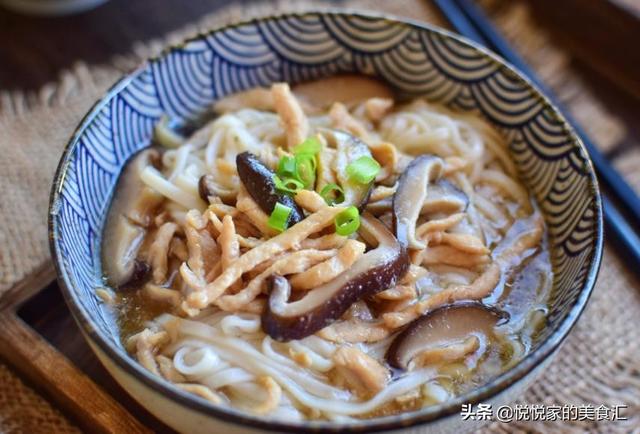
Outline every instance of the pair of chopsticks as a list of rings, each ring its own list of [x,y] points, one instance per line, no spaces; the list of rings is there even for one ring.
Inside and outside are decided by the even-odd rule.
[[[482,10],[470,0],[434,0],[439,9],[455,29],[464,36],[489,48],[500,55],[527,76],[542,92],[546,94],[561,111],[585,144],[600,180],[606,191],[603,195],[604,221],[608,232],[613,236],[615,242],[624,249],[631,264],[640,265],[640,238],[636,232],[640,213],[640,200],[633,190],[599,150],[581,127],[559,103],[550,90],[546,87],[522,58],[499,33]]]

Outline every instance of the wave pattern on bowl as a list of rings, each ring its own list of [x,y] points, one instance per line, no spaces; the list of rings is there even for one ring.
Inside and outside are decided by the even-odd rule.
[[[224,95],[256,86],[267,86],[276,81],[300,82],[342,72],[356,72],[381,77],[406,97],[421,95],[459,110],[477,110],[504,133],[525,184],[533,191],[544,213],[552,239],[552,260],[556,277],[547,327],[538,343],[555,331],[581,296],[580,290],[594,273],[599,220],[595,181],[581,147],[565,122],[557,116],[547,101],[539,97],[517,74],[493,57],[438,30],[397,22],[383,18],[354,15],[310,13],[259,20],[227,28],[196,38],[150,62],[129,78],[118,84],[106,99],[96,106],[74,138],[61,168],[58,203],[53,206],[52,222],[59,235],[54,244],[62,259],[61,273],[74,296],[88,315],[100,323],[101,331],[118,341],[113,322],[100,307],[93,290],[100,282],[99,245],[101,229],[118,173],[129,156],[148,144],[154,124],[163,113],[182,118],[193,117]]]

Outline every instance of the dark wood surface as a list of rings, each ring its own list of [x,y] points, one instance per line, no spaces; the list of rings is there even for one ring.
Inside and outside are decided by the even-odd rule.
[[[110,0],[97,8],[81,14],[61,17],[42,17],[26,16],[0,8],[0,89],[36,89],[48,82],[55,80],[61,70],[71,67],[72,63],[80,59],[88,63],[104,63],[116,54],[127,54],[133,42],[152,39],[196,20],[203,15],[214,11],[230,3],[225,0]],[[249,1],[243,0],[236,3],[243,4]]]
[[[74,62],[80,59],[89,64],[105,63],[117,55],[127,54],[134,42],[151,40],[232,3],[228,0],[110,0],[98,8],[81,14],[61,17],[44,17],[26,16],[0,8],[0,90],[35,90],[58,78],[62,70],[71,68]],[[626,121],[631,128],[633,141],[640,136],[636,119],[640,106],[640,66],[637,42],[640,38],[640,14],[627,13],[612,0],[595,0],[587,2],[568,0],[560,6],[550,0],[529,1],[538,20],[553,36],[560,45],[575,56],[575,61],[586,80],[612,111]],[[234,0],[234,4],[249,5],[257,0]],[[337,7],[343,4],[344,0],[332,0]]]
[[[40,292],[25,303],[17,312],[18,317],[32,328],[50,344],[59,351],[84,374],[90,378],[108,394],[116,398],[117,402],[147,427],[158,433],[172,433],[173,431],[157,420],[125,392],[106,371],[89,347],[72,317],[59,290],[57,283],[53,282]],[[123,425],[116,427],[116,432],[142,432],[124,424],[130,422],[128,417],[120,417]],[[85,421],[75,419],[77,413],[70,407],[67,415],[82,426]],[[54,368],[57,372],[61,370],[60,361],[55,361]],[[77,376],[71,375],[70,381],[79,381]],[[91,430],[105,424],[96,423]],[[90,404],[95,399],[88,399],[86,404]],[[40,383],[36,387],[42,390]],[[104,409],[97,414],[104,414]],[[0,315],[0,326],[3,322]],[[79,397],[84,396],[79,392]],[[118,429],[126,427],[130,429]]]
[[[27,17],[0,8],[0,90],[34,90],[49,82],[56,80],[60,73],[79,59],[91,64],[105,63],[115,55],[127,53],[134,42],[148,40],[178,28],[226,5],[229,1],[221,0],[112,0],[92,11],[73,16],[55,18]],[[627,69],[623,58],[636,59],[638,39],[630,40],[620,36],[613,25],[608,25],[609,33],[598,35],[609,40],[594,44],[591,39],[584,37],[583,29],[576,25],[566,25],[566,12],[550,11],[538,5],[535,9],[537,19],[555,35],[563,46],[577,56],[576,64],[584,79],[609,109],[627,123],[630,134],[612,153],[617,154],[638,144],[640,129],[637,122],[637,115],[640,111],[640,100],[620,82],[615,80],[612,71],[622,68],[626,83],[631,78],[640,78],[635,68],[640,68],[640,63],[636,62]],[[18,313],[21,319],[30,325],[74,364],[146,425],[158,432],[170,432],[167,428],[157,421],[127,395],[104,370],[86,344],[63,301],[56,283],[52,283],[43,291],[26,302]],[[624,44],[614,52],[606,49],[613,44]],[[639,32],[640,28],[624,27],[625,32]],[[251,1],[245,0],[236,2],[245,5]],[[569,16],[575,19],[576,9]],[[626,17],[622,21],[628,24],[630,18]],[[600,50],[592,56],[588,55],[595,50]]]

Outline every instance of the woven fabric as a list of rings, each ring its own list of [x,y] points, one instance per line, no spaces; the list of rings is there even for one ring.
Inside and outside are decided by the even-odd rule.
[[[7,366],[0,362],[0,431],[4,433],[25,433],[38,434],[61,433],[76,433],[81,432],[65,418],[55,408],[17,378]]]
[[[244,8],[232,7],[204,18],[199,22],[158,40],[135,44],[128,56],[114,58],[108,65],[90,66],[79,63],[70,71],[63,74],[58,82],[45,87],[36,93],[0,93],[0,218],[3,223],[0,227],[0,299],[10,296],[20,282],[37,271],[50,266],[46,229],[46,211],[51,181],[62,150],[82,116],[99,96],[124,72],[134,67],[140,60],[156,53],[167,43],[176,42],[200,29],[281,9],[303,9],[328,4],[308,1],[304,2],[281,2],[277,5],[260,5]],[[633,339],[635,322],[640,315],[640,282],[628,273],[613,247],[607,246],[598,286],[587,310],[562,349],[558,358],[522,399],[522,403],[541,404],[558,404],[628,405],[623,414],[630,420],[614,422],[527,422],[489,425],[485,432],[585,432],[630,432],[640,424],[640,341]],[[503,32],[558,95],[603,150],[615,149],[627,135],[624,125],[609,113],[586,87],[572,68],[570,59],[533,20],[525,4],[520,1],[486,0],[482,3]],[[66,432],[74,429],[57,411],[13,375],[5,365],[0,364],[0,432]],[[441,15],[425,0],[350,0],[339,4],[354,9],[385,12],[445,25]],[[640,190],[640,179],[637,168],[640,163],[640,152],[636,149],[618,154],[615,164]]]

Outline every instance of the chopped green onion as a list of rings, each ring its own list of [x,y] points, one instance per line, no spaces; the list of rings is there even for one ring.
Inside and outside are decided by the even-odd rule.
[[[296,154],[295,157],[297,179],[303,183],[305,188],[313,188],[315,183],[317,163],[314,155],[308,154]]]
[[[335,219],[335,223],[336,233],[340,235],[347,236],[357,231],[360,226],[360,218],[358,210],[356,206],[350,206],[345,210],[341,212],[337,215]]]
[[[338,204],[343,202],[345,199],[344,190],[338,185],[333,183],[329,183],[323,187],[320,193],[321,196],[325,201],[328,205]]]
[[[279,161],[277,169],[277,173],[280,177],[285,178],[293,178],[297,177],[296,172],[296,162],[294,157],[284,155]]]
[[[305,140],[301,143],[294,147],[293,150],[294,154],[308,154],[315,155],[319,153],[322,148],[322,144],[317,137],[310,137]]]
[[[374,159],[368,156],[362,156],[346,166],[346,170],[350,180],[363,184],[368,184],[374,180],[381,168],[380,164]]]
[[[280,179],[276,174],[273,178],[277,190],[279,190],[288,193],[292,193],[294,194],[301,190],[304,186],[303,183],[295,179],[291,178]]]
[[[291,208],[280,203],[276,202],[274,209],[270,216],[268,220],[268,226],[280,232],[284,231],[287,227],[287,223],[292,210]]]
[[[305,141],[295,148],[295,156],[283,156],[278,163],[276,173],[285,184],[292,179],[301,182],[303,187],[308,189],[313,187],[315,184],[317,165],[315,153],[319,152],[321,148],[321,144],[318,139],[312,138]],[[300,152],[296,149],[300,149],[304,152]]]

